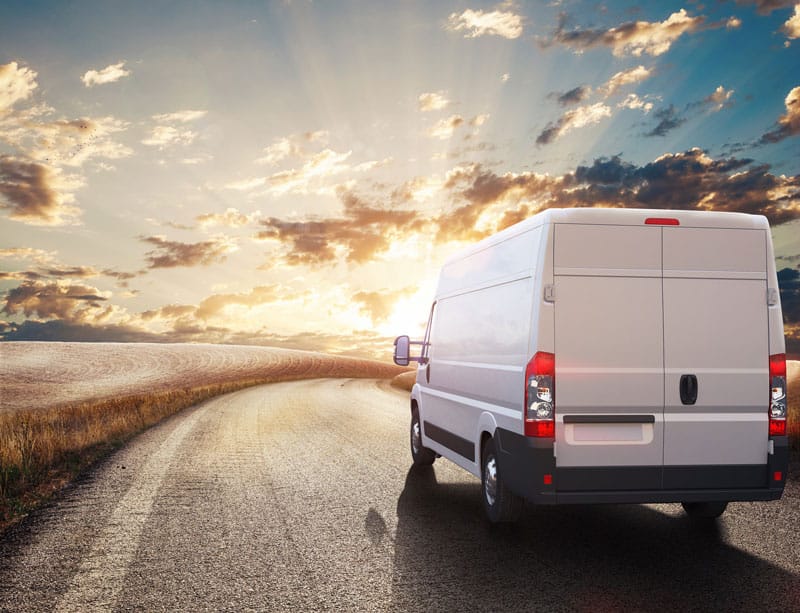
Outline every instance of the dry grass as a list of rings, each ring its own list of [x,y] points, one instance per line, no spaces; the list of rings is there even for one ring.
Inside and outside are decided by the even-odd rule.
[[[226,368],[216,364],[211,372],[205,372],[202,363],[197,366],[207,383],[197,384],[198,377],[175,376],[175,369],[161,368],[158,379],[142,381],[129,373],[123,384],[136,393],[51,404],[59,385],[69,384],[69,377],[53,378],[53,362],[38,355],[53,348],[44,343],[24,351],[35,351],[34,359],[27,362],[40,365],[26,370],[22,382],[40,380],[38,386],[31,385],[22,409],[9,406],[5,388],[4,411],[0,411],[0,530],[40,503],[80,472],[136,434],[181,410],[214,396],[257,384],[321,377],[358,378],[389,378],[402,369],[379,362],[303,352],[294,352],[281,350],[261,352],[243,348],[245,354],[259,356],[254,365],[250,359],[244,368],[237,358],[237,347],[223,349],[220,355],[228,353]],[[119,369],[128,367],[144,349],[133,345],[117,345],[119,359],[113,365],[104,360],[101,369],[80,369],[82,378],[91,382],[94,374],[119,379]],[[23,369],[20,363],[12,364],[2,364],[1,380],[10,380]],[[38,395],[44,407],[31,405]],[[208,347],[199,347],[198,356],[208,353]],[[193,384],[179,385],[187,379]]]

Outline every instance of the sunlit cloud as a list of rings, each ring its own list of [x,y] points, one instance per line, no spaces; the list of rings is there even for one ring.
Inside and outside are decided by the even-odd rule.
[[[207,112],[203,110],[182,110],[177,112],[153,115],[152,119],[158,124],[150,129],[149,136],[141,141],[144,145],[157,147],[160,151],[176,145],[187,146],[194,142],[198,135],[194,130],[174,124],[184,124],[196,121],[206,116]]]
[[[412,292],[414,288],[407,287],[402,289],[395,290],[369,291],[361,291],[357,292],[353,295],[353,299],[362,311],[368,315],[374,325],[387,321],[392,314],[397,299]]]
[[[781,29],[788,39],[796,39],[800,38],[800,3],[795,5],[793,14],[783,25]]]
[[[156,248],[146,253],[145,257],[148,269],[202,266],[207,266],[211,264],[221,262],[226,259],[227,254],[237,250],[236,242],[229,237],[218,236],[208,240],[195,243],[187,243],[169,240],[162,236],[139,237],[144,242],[155,246]]]
[[[29,68],[24,66],[20,66],[17,62],[11,62],[4,65],[0,65],[0,114],[6,109],[11,108],[15,103],[29,98],[38,86],[36,81],[37,73]]]
[[[92,87],[96,85],[101,85],[115,82],[130,75],[132,71],[125,69],[125,60],[116,64],[110,65],[100,70],[89,70],[80,78],[86,87]]]
[[[716,88],[714,92],[704,99],[703,101],[711,110],[716,112],[731,105],[731,99],[734,93],[734,90],[727,90],[721,85]]]
[[[654,104],[647,100],[640,98],[636,93],[630,93],[625,99],[618,103],[618,108],[626,108],[634,110],[641,110],[645,113],[649,113],[653,108]]]
[[[256,222],[261,216],[261,212],[257,211],[249,215],[241,213],[238,209],[230,207],[223,213],[210,213],[197,216],[196,220],[201,227],[204,228],[215,226],[223,226],[233,228],[242,227]]]
[[[761,137],[761,143],[773,143],[778,142],[788,137],[800,135],[800,85],[790,90],[785,99],[786,113],[779,118],[775,128]]]
[[[611,108],[603,103],[599,102],[592,105],[578,107],[565,112],[557,121],[550,124],[538,135],[536,142],[541,145],[550,143],[572,130],[594,124],[598,123],[604,118],[611,117]]]
[[[578,29],[566,30],[566,23],[562,21],[551,39],[544,41],[545,46],[557,43],[573,48],[578,53],[589,49],[602,46],[610,47],[614,56],[621,57],[628,55],[639,56],[643,54],[658,56],[667,52],[675,41],[686,33],[691,33],[701,29],[706,19],[702,16],[691,17],[684,9],[680,9],[661,22],[633,21],[608,29]]]
[[[372,205],[351,191],[340,189],[338,194],[343,205],[343,214],[339,217],[303,220],[282,219],[273,217],[260,221],[264,229],[256,235],[259,240],[276,240],[287,247],[283,260],[290,265],[317,265],[336,262],[340,257],[348,262],[363,263],[388,250],[393,238],[423,226],[424,222],[415,211],[407,210],[387,209]]]
[[[460,14],[454,12],[448,18],[448,29],[455,31],[464,31],[464,37],[473,38],[486,35],[494,35],[509,39],[515,39],[522,35],[523,29],[523,18],[515,13],[499,10],[488,11],[467,9]]]
[[[35,162],[4,155],[0,157],[0,208],[9,211],[9,218],[33,225],[61,225],[75,223],[81,211],[73,205],[75,198],[72,192],[83,186],[83,179],[74,175],[66,175],[59,169]]]
[[[302,158],[306,157],[310,154],[309,145],[316,143],[323,145],[327,144],[329,135],[328,131],[323,130],[299,133],[277,139],[263,151],[264,155],[256,160],[256,163],[270,165],[274,165],[288,158]]]
[[[418,109],[423,112],[440,110],[446,108],[450,103],[445,94],[445,92],[429,92],[420,94],[418,98]]]
[[[641,82],[653,75],[653,70],[640,65],[624,71],[617,72],[602,86],[597,90],[607,97],[611,96],[620,88],[627,85]]]
[[[173,123],[177,122],[182,123],[186,123],[200,119],[207,115],[207,111],[203,110],[183,110],[177,112],[153,115],[153,119],[157,122],[162,123]]]

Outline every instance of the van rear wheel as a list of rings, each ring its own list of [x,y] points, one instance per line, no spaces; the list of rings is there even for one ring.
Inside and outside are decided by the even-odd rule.
[[[421,436],[421,426],[419,417],[419,413],[417,409],[413,409],[410,431],[410,444],[413,464],[417,466],[426,465],[431,465],[437,457],[433,451],[423,446]]]
[[[701,519],[714,519],[723,514],[727,507],[728,502],[683,502],[682,506],[689,517]]]
[[[490,438],[485,443],[482,453],[482,496],[484,509],[489,520],[493,523],[511,522],[517,520],[523,509],[524,503],[523,499],[512,492],[506,486],[498,469],[496,448],[494,440]]]

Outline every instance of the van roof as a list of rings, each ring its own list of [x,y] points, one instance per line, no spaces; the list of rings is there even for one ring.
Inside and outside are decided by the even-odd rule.
[[[550,223],[609,225],[626,225],[637,226],[644,225],[647,218],[664,218],[677,219],[681,227],[712,228],[735,228],[768,230],[769,226],[767,218],[762,215],[755,215],[743,213],[712,211],[695,211],[664,209],[602,208],[550,208],[509,227],[470,246],[447,258],[445,264],[486,248],[492,245],[539,226]]]

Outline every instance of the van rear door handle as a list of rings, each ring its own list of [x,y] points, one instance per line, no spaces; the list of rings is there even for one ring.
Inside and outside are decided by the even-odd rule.
[[[692,405],[696,402],[698,390],[698,384],[696,376],[692,374],[682,375],[680,379],[680,383],[679,387],[681,400],[684,405]]]

